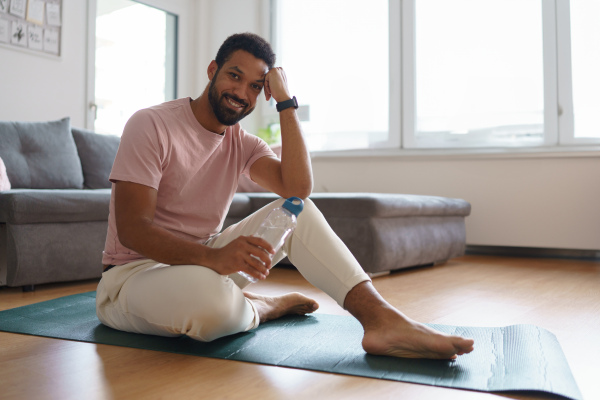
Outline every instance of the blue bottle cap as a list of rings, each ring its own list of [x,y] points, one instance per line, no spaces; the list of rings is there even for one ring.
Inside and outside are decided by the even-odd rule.
[[[291,197],[287,199],[286,199],[284,203],[283,202],[283,207],[291,212],[297,217],[303,209],[304,204],[303,200],[297,197]]]

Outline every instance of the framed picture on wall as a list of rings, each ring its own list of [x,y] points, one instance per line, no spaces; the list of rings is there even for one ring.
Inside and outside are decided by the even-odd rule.
[[[17,50],[53,57],[60,57],[61,52],[62,6],[62,0],[0,0],[0,46]]]

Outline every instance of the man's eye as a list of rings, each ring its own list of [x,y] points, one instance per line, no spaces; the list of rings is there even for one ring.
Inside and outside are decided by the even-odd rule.
[[[238,75],[234,73],[230,73],[230,76],[234,79],[238,79]]]
[[[263,88],[260,85],[254,84],[252,86],[253,89],[260,91]]]

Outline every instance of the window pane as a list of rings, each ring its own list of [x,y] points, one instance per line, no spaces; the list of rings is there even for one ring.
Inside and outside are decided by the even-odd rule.
[[[120,135],[126,122],[133,113],[140,109],[174,99],[176,95],[175,90],[176,21],[177,17],[164,11],[129,0],[98,0],[97,7],[96,33],[95,90],[95,102],[97,106],[97,118],[95,122],[95,130],[100,133],[108,133]]]
[[[572,66],[573,98],[575,137],[589,137],[600,138],[600,75],[597,71],[600,71],[600,0],[571,0],[571,44]]]
[[[309,121],[303,122],[303,128],[310,151],[375,147],[388,140],[389,112],[389,39],[388,0],[286,0],[277,2],[278,16],[277,27],[278,61],[285,70],[288,78],[291,93],[297,97],[300,104],[309,106]]]
[[[416,107],[417,119],[415,140],[416,146],[429,147],[470,146],[504,146],[542,144],[544,117],[542,16],[541,0],[416,0]]]

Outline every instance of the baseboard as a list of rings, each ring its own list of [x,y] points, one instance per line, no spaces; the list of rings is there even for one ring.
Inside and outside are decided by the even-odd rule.
[[[375,278],[388,275],[392,272],[388,270],[389,271],[384,271],[373,273],[371,272],[367,272],[367,275],[371,278]]]
[[[571,259],[587,260],[600,261],[600,250],[559,249],[549,248],[519,247],[499,246],[466,245],[466,254],[471,255],[490,255],[512,257],[550,258]]]

